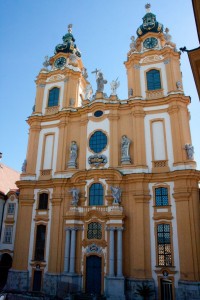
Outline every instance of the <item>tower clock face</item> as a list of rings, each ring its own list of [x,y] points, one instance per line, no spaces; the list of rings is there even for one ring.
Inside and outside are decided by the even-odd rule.
[[[153,37],[149,37],[151,38],[148,38],[145,40],[143,44],[145,48],[150,49],[151,49],[157,46],[158,42],[159,41],[155,38]]]
[[[66,62],[66,59],[64,57],[60,57],[57,59],[56,60],[54,64],[56,68],[60,68],[64,66]]]

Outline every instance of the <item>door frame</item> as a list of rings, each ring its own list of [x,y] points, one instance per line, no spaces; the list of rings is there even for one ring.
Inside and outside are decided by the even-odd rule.
[[[94,252],[95,253],[90,253],[84,256],[84,262],[83,279],[83,289],[85,293],[86,291],[86,271],[87,257],[92,256],[96,256],[101,258],[101,296],[104,292],[104,256]]]
[[[158,288],[159,294],[158,292],[159,298],[160,300],[162,299],[161,296],[162,296],[161,291],[162,288],[161,285],[162,284],[161,281],[167,279],[165,280],[169,280],[171,281],[172,289],[172,299],[175,300],[175,296],[174,283],[174,277],[172,276],[168,276],[166,277],[162,276],[158,276]]]

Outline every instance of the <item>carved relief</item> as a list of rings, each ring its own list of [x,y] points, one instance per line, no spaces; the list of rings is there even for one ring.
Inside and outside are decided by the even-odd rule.
[[[60,74],[56,75],[54,75],[50,77],[45,81],[48,82],[49,82],[61,80],[65,78],[65,76]]]
[[[142,59],[141,59],[139,63],[148,63],[162,60],[165,58],[161,55],[152,55],[147,57],[146,57]]]

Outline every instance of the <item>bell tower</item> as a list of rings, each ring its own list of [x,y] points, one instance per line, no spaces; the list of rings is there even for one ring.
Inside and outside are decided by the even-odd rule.
[[[176,46],[171,40],[171,36],[167,27],[163,33],[163,25],[156,20],[156,16],[150,11],[150,4],[146,4],[146,13],[143,19],[143,23],[137,30],[137,40],[133,35],[131,38],[130,50],[128,53],[128,58],[125,64],[128,72],[128,80],[129,98],[146,100],[162,98],[172,94],[183,94],[182,79],[179,64],[180,66],[180,53],[177,51]]]

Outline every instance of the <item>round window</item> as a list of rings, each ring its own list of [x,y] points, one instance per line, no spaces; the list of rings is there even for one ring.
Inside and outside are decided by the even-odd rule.
[[[94,112],[94,116],[97,117],[101,117],[103,115],[103,111],[99,110],[98,110]]]
[[[105,134],[101,131],[98,131],[94,132],[90,138],[89,142],[89,146],[92,151],[96,153],[99,153],[106,147],[107,143],[107,138],[106,134]]]

